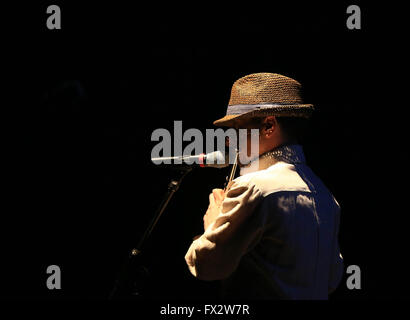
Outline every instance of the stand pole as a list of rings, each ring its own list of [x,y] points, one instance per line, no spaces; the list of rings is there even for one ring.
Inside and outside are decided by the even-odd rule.
[[[192,169],[191,167],[184,167],[177,171],[179,176],[177,179],[172,179],[168,185],[168,189],[153,217],[136,247],[130,251],[122,268],[115,282],[114,287],[110,295],[110,298],[116,297],[119,289],[124,290],[126,294],[141,297],[141,291],[142,291],[149,273],[147,269],[142,266],[140,257],[142,253],[143,248],[172,197],[176,192],[178,190],[183,179]]]

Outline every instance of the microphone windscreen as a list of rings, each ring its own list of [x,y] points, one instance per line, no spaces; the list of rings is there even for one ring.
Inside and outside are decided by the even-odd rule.
[[[205,165],[208,167],[214,167],[221,168],[229,166],[229,155],[228,153],[224,153],[221,151],[217,151],[206,154],[206,158],[205,161]]]

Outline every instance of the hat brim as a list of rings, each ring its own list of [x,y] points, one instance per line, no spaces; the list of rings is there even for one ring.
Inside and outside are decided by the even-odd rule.
[[[313,104],[301,104],[299,105],[285,105],[278,107],[255,110],[240,114],[234,115],[227,115],[219,119],[214,121],[213,124],[217,126],[223,126],[232,127],[237,120],[249,118],[267,116],[272,115],[280,117],[302,117],[309,118],[314,110]]]

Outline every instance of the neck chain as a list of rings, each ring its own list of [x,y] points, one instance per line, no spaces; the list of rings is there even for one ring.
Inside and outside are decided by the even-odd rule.
[[[257,160],[259,160],[260,164],[265,163],[269,166],[270,165],[276,162],[282,161],[288,163],[301,163],[305,162],[305,160],[302,149],[301,145],[284,145],[278,147],[259,156]],[[245,168],[251,166],[252,162],[256,160],[255,159],[243,167]]]

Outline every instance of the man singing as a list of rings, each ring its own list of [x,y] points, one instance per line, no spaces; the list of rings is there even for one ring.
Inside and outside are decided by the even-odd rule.
[[[340,207],[328,189],[306,164],[303,152],[298,140],[313,109],[312,105],[303,103],[301,96],[301,84],[294,80],[278,74],[266,73],[249,74],[236,81],[232,88],[226,116],[214,122],[215,125],[244,129],[259,129],[259,156],[255,160],[258,166],[240,164],[240,175],[226,191],[214,189],[209,197],[209,206],[204,218],[204,233],[192,243],[186,254],[185,259],[191,273],[200,280],[222,280],[221,293],[224,298],[287,299],[327,299],[329,293],[337,288],[343,274],[343,262],[338,243],[338,233],[340,217]],[[246,135],[249,153],[250,135]]]

